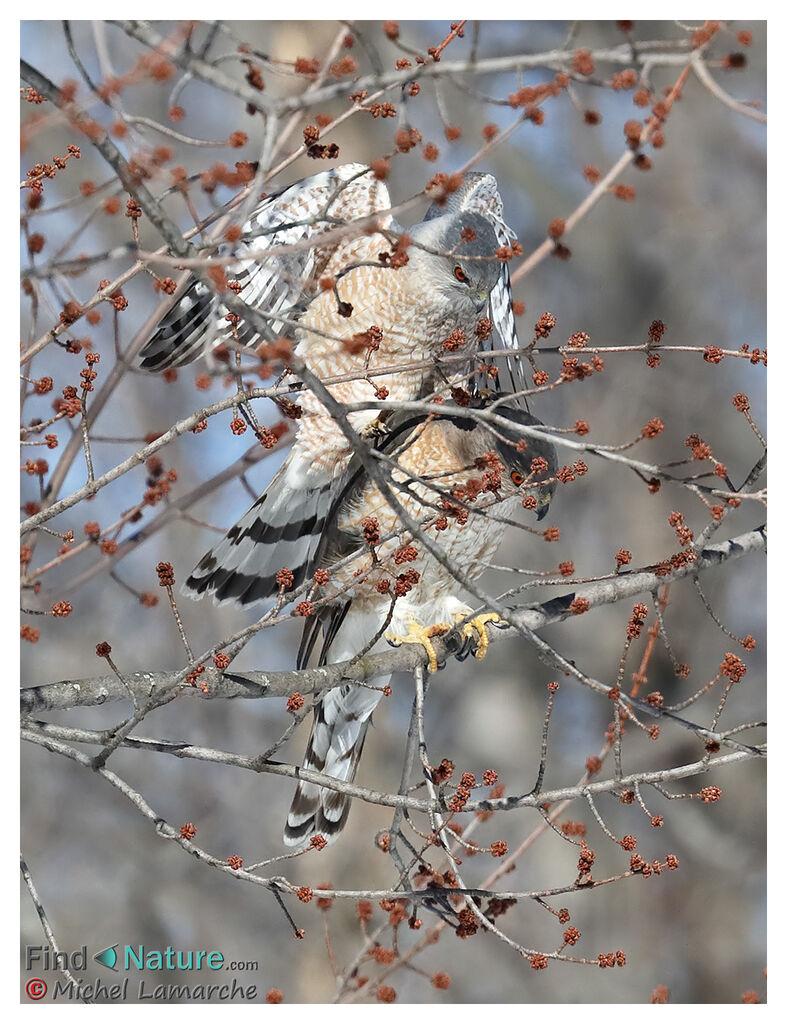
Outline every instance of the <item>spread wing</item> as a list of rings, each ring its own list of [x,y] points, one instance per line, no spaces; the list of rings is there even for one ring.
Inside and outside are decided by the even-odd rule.
[[[453,211],[469,211],[479,213],[492,223],[500,247],[509,246],[516,241],[516,235],[505,222],[502,201],[495,177],[491,174],[479,172],[469,172],[464,175],[463,183],[457,191],[448,196],[443,205],[431,204],[427,211],[425,220]],[[496,285],[490,295],[490,311],[494,329],[490,339],[480,345],[481,351],[501,348],[518,349],[519,345],[516,329],[508,265],[504,263]],[[496,380],[498,391],[515,392],[528,388],[521,358],[506,358],[504,367],[498,362],[500,372]],[[484,380],[479,378],[476,383],[479,389],[487,386]]]
[[[203,556],[183,586],[183,592],[194,598],[210,593],[215,602],[245,606],[276,595],[278,591],[277,570],[286,566],[293,574],[293,587],[298,587],[319,567],[350,552],[361,540],[338,533],[336,521],[340,508],[357,494],[365,478],[361,461],[355,456],[337,477],[317,480],[314,486],[303,486],[297,454],[292,453],[272,480],[265,492],[215,546]],[[398,413],[391,416],[391,431],[376,443],[386,451],[426,415]]]
[[[243,226],[242,235],[232,250],[239,260],[226,266],[226,277],[241,284],[240,297],[269,318],[268,342],[285,333],[285,325],[276,315],[289,320],[297,318],[313,293],[314,285],[336,248],[336,242],[319,246],[318,237],[343,222],[351,222],[390,207],[389,195],[384,183],[375,179],[365,164],[348,164],[313,175],[263,199]],[[159,327],[141,351],[141,368],[155,372],[195,361],[211,344],[232,340],[232,329],[225,319],[227,311],[210,286],[191,274],[180,297],[159,323]],[[238,340],[245,346],[260,340],[253,329],[241,323]],[[390,214],[380,218],[387,227]],[[285,245],[298,247],[279,252]]]

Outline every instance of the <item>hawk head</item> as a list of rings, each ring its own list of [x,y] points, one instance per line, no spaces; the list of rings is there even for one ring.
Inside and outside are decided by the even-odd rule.
[[[409,232],[413,244],[408,250],[411,272],[418,274],[434,293],[441,296],[453,305],[467,308],[469,312],[480,313],[485,307],[491,292],[500,277],[501,265],[496,256],[498,241],[492,224],[482,215],[471,212],[449,212],[414,226]]]

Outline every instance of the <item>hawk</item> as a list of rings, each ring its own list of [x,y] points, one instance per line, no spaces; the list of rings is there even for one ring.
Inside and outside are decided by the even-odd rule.
[[[463,184],[441,207],[433,203],[424,221],[407,230],[409,241],[402,266],[380,261],[379,253],[391,248],[387,232],[402,232],[390,218],[388,190],[364,165],[351,164],[313,176],[264,201],[249,221],[245,247],[256,256],[233,271],[242,286],[240,295],[268,317],[272,333],[286,329],[297,339],[296,354],[322,379],[339,376],[353,378],[330,386],[333,397],[345,404],[387,397],[391,402],[413,400],[430,393],[436,382],[436,361],[446,340],[453,337],[468,360],[457,375],[468,377],[478,345],[476,330],[480,317],[488,307],[508,345],[517,346],[506,275],[496,255],[500,242],[511,237],[502,219],[502,205],[493,176],[486,174],[466,175]],[[312,392],[302,392],[297,436],[287,459],[262,496],[194,570],[185,587],[194,597],[209,592],[216,601],[247,605],[277,593],[276,571],[289,566],[300,586],[334,498],[340,492],[352,452],[341,429]],[[160,368],[192,358],[214,338],[223,309],[215,295],[195,278],[179,304],[169,313],[143,351],[143,366]],[[384,428],[385,412],[350,411],[348,421],[361,435],[372,436]],[[368,226],[371,210],[372,233],[349,232],[327,245],[319,236],[360,219]],[[392,372],[364,378],[366,373],[387,368]],[[321,291],[318,281],[327,279],[334,286]]]
[[[403,444],[399,465],[405,476],[435,475],[428,484],[412,483],[402,494],[408,510],[420,520],[431,503],[449,501],[452,488],[472,486],[475,458],[498,449],[497,465],[488,471],[502,480],[494,499],[517,494],[514,478],[529,479],[506,432],[483,430],[469,417],[403,418],[413,437],[403,438],[396,403],[423,398],[448,385],[472,378],[479,347],[518,348],[507,268],[499,250],[513,242],[494,177],[479,173],[465,174],[459,187],[430,206],[423,221],[405,230],[393,220],[387,187],[363,164],[348,164],[303,180],[263,200],[247,221],[226,272],[237,284],[241,298],[261,315],[268,327],[259,335],[248,324],[228,325],[226,308],[211,288],[194,275],[141,352],[143,368],[156,371],[188,363],[220,342],[236,347],[287,337],[296,341],[295,353],[314,375],[327,380],[332,397],[346,406],[383,396],[391,401],[384,411],[348,409],[348,421],[357,433],[386,454],[393,442]],[[354,542],[357,523],[373,519],[383,526],[383,550],[402,526],[357,464],[343,431],[314,394],[301,392],[297,436],[288,457],[262,496],[198,564],[184,585],[185,593],[243,606],[277,595],[279,569],[290,569],[292,587],[297,588],[337,555],[329,545]],[[319,704],[306,764],[344,780],[353,776],[370,716],[380,692],[352,686],[329,692]],[[422,555],[425,566],[390,584],[397,599],[390,621],[401,640],[429,643],[429,631],[470,611],[453,593],[457,584],[440,564]],[[382,577],[373,582],[371,603],[358,587],[331,598],[329,623],[321,612],[307,637],[299,665],[313,649],[320,626],[326,628],[321,660],[345,660],[371,642],[380,645],[389,602]],[[298,790],[284,841],[300,845],[318,830],[332,840],[346,820],[347,804],[335,794],[305,785]],[[491,517],[460,510],[446,533],[451,553],[467,564],[479,550],[491,555],[503,526]],[[511,357],[508,368],[512,392],[525,389],[518,358]],[[448,371],[439,362],[447,347],[465,357]],[[486,641],[485,623],[479,618],[474,625],[482,651]],[[411,589],[410,601],[399,601],[397,589]]]
[[[239,261],[227,265],[227,276],[240,284],[243,299],[269,318],[268,342],[288,332],[313,299],[318,280],[353,272],[352,284],[369,293],[366,300],[373,309],[383,300],[391,279],[379,274],[369,274],[352,263],[379,262],[380,254],[390,248],[389,239],[406,232],[391,217],[389,191],[366,164],[352,163],[313,175],[265,197],[248,218],[233,252]],[[215,344],[235,342],[233,332],[225,318],[228,311],[210,286],[190,274],[181,297],[168,312],[140,353],[142,369],[160,371],[192,362]],[[494,242],[485,230],[481,256],[491,259],[498,248],[513,245],[516,236],[506,224],[496,180],[490,173],[466,172],[458,189],[429,206],[424,221],[440,220],[443,226],[459,222],[465,214],[479,214],[494,233]],[[513,349],[518,347],[507,265],[499,266],[488,300],[495,332],[490,343]],[[238,331],[241,345],[249,345],[259,340],[253,329],[243,324]],[[343,238],[337,228],[360,222],[354,233]],[[426,244],[443,236],[420,226]],[[415,281],[419,269],[413,266],[405,277]],[[373,226],[379,230],[366,235],[359,230]],[[473,226],[471,221],[463,221],[460,228]],[[374,295],[380,285],[384,294]]]
[[[309,571],[325,570],[316,593],[321,605],[305,624],[297,665],[305,668],[322,633],[318,665],[345,661],[389,643],[418,642],[428,650],[430,671],[437,667],[431,636],[448,632],[457,622],[468,620],[462,631],[477,657],[483,657],[488,645],[487,622],[500,621],[495,613],[473,617],[471,608],[456,595],[457,584],[451,572],[412,537],[357,459],[352,460],[344,488],[331,509]],[[555,486],[557,463],[555,448],[545,439],[524,436],[517,426],[541,425],[537,419],[517,406],[496,405],[494,412],[510,421],[511,426],[489,428],[469,418],[459,407],[440,406],[439,417],[404,415],[379,444],[396,462],[391,478],[406,512],[436,539],[451,564],[461,565],[468,578],[478,579],[500,544],[510,514],[523,500],[541,518],[546,514]],[[377,687],[346,684],[325,692],[317,704],[303,767],[349,782],[355,777],[370,719],[389,677],[377,680]],[[337,791],[300,781],[289,813],[283,839],[288,846],[305,846],[316,833],[331,843],[343,828],[349,812],[350,798]]]

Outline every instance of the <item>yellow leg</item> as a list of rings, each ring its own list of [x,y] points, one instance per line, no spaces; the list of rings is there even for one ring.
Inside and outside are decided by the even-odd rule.
[[[486,613],[475,617],[463,626],[462,631],[462,637],[469,639],[473,639],[474,631],[478,636],[478,642],[473,654],[478,660],[482,660],[486,655],[489,645],[489,638],[486,624],[490,622],[499,623],[505,622],[497,613]]]
[[[438,665],[435,649],[431,641],[431,637],[445,634],[450,631],[451,627],[450,623],[441,623],[426,627],[412,620],[408,625],[408,634],[404,636],[389,633],[385,633],[385,639],[394,646],[398,646],[404,643],[411,643],[423,646],[429,657],[428,670],[433,673],[437,671]]]

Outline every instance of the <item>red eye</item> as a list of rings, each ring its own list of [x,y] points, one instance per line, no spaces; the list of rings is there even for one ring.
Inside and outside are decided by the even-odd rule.
[[[524,482],[524,478],[523,474],[517,471],[511,471],[511,479],[514,484],[518,487]]]
[[[462,283],[466,283],[468,279],[466,274],[460,266],[455,266],[453,272],[455,277],[458,281]]]

